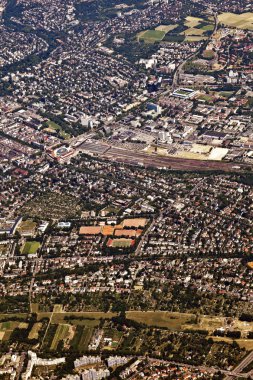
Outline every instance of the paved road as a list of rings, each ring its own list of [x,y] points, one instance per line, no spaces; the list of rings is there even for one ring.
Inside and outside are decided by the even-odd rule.
[[[238,376],[240,373],[240,377],[245,368],[253,361],[253,351],[249,353],[242,361],[232,372],[234,374]],[[228,375],[225,379],[226,380],[230,380],[231,378],[232,377]],[[249,373],[245,375],[248,376],[250,375],[252,371]]]

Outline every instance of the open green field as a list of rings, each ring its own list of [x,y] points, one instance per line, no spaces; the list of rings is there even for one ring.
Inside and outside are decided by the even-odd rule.
[[[11,314],[5,313],[1,313],[0,316],[0,323],[1,325],[1,321],[7,319],[12,320],[12,318],[17,318],[25,320],[27,319],[28,315],[27,313],[15,313],[17,314],[9,313]]]
[[[218,16],[218,18],[219,22],[227,26],[234,27],[241,29],[244,29],[253,30],[253,14],[252,12],[249,12],[240,14],[228,13],[223,13]]]
[[[85,326],[77,326],[74,337],[73,338],[71,342],[71,346],[75,349],[81,352],[87,351],[89,343],[93,334],[94,328]]]
[[[29,331],[28,339],[38,339],[39,335],[39,332],[42,326],[42,323],[35,323],[32,328],[30,332]]]
[[[18,321],[5,321],[0,324],[0,329],[3,330],[13,330],[19,326],[20,322]]]
[[[53,312],[56,313],[61,313],[63,310],[63,306],[60,304],[55,304],[54,307]]]
[[[87,350],[89,343],[93,334],[94,329],[92,328],[86,327],[84,328],[83,329],[82,334],[79,342],[78,347],[80,350]]]
[[[170,25],[161,25],[155,28],[155,30],[159,31],[163,31],[163,32],[167,33],[175,29],[178,25],[179,24],[172,24]]]
[[[72,320],[68,320],[68,323],[72,324],[70,325],[80,326],[93,327],[97,327],[99,324],[99,320],[97,319],[93,320],[87,319],[70,319]]]
[[[187,37],[188,35],[191,36],[202,36],[204,34],[204,30],[196,28],[189,28],[182,33],[183,35],[184,33]]]
[[[207,40],[207,37],[201,36],[199,36],[187,35],[184,41],[187,42],[197,42]]]
[[[174,330],[184,330],[188,329],[199,330],[205,330],[211,332],[221,327],[225,327],[225,318],[221,317],[213,316],[208,316],[202,315],[197,320],[195,314],[181,313],[176,312],[156,311],[141,312],[135,311],[130,311],[126,313],[128,318],[147,325],[161,327],[165,327]]]
[[[37,303],[31,303],[31,312],[34,313],[39,313],[39,304]]]
[[[31,255],[36,254],[36,253],[40,247],[40,243],[36,241],[27,241],[24,246],[22,250],[22,254],[27,255]]]
[[[185,26],[187,26],[189,28],[193,28],[200,24],[200,23],[204,21],[202,18],[195,17],[189,16],[187,16],[185,22]]]
[[[174,330],[178,329],[182,329],[182,327],[185,323],[193,321],[195,317],[193,314],[187,314],[168,312],[162,311],[152,312],[154,311],[142,312],[134,311],[130,311],[126,313],[127,318],[134,320],[140,323],[143,323],[147,325],[161,327],[165,327]]]
[[[9,321],[0,322],[0,341],[8,341],[14,329],[18,328],[20,329],[24,329],[28,328],[28,324],[24,322],[16,321],[9,320]]]
[[[237,339],[235,340],[230,338],[224,337],[222,337],[212,336],[213,341],[218,342],[226,342],[232,344],[233,344],[234,340],[241,348],[245,348],[246,351],[252,351],[253,349],[253,339]]]
[[[62,339],[63,341],[68,337],[69,333],[70,325],[68,324],[59,324],[58,326],[52,342],[51,345],[50,349],[53,350],[57,349],[58,344]]]
[[[218,95],[223,97],[226,98],[231,98],[229,97],[233,96],[234,92],[232,91],[222,91],[218,93]]]
[[[202,54],[203,58],[211,60],[212,59],[215,57],[215,53],[211,50],[204,50],[204,52]]]
[[[137,35],[137,39],[139,40],[143,40],[146,43],[153,43],[161,41],[164,37],[166,33],[165,31],[161,30],[147,30],[142,32],[141,32]]]
[[[207,24],[209,25],[204,25],[201,29],[205,31],[213,31],[214,27],[214,24]]]
[[[166,33],[163,42],[197,42],[206,40],[211,33],[214,28],[214,24],[212,19],[208,19],[188,16],[177,25],[176,28],[172,29]]]
[[[54,122],[50,120],[46,122],[48,123],[47,124],[48,128],[52,130],[53,131],[59,131],[60,136],[65,139],[69,139],[70,137],[70,135],[64,131],[61,127],[61,126]]]
[[[66,319],[63,319],[67,316],[68,317],[73,317],[73,320],[77,320],[78,317],[85,319],[86,317],[88,322],[91,317],[90,321],[93,322],[93,318],[98,321],[100,320],[98,319],[110,319],[118,314],[109,312],[108,313],[100,312],[63,312],[61,313],[54,313],[52,317],[52,323],[62,323]],[[51,313],[50,313],[39,313],[45,316],[51,315]]]

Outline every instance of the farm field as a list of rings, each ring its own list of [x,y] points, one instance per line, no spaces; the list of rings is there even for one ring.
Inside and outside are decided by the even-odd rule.
[[[74,337],[73,338],[71,342],[71,346],[75,349],[81,352],[87,351],[89,343],[93,334],[94,328],[85,326],[77,326]]]
[[[28,339],[38,339],[39,335],[39,332],[42,326],[42,323],[35,323],[32,328],[30,332],[29,331]]]
[[[32,255],[36,254],[36,253],[40,247],[40,243],[36,241],[26,241],[26,242],[22,250],[22,254],[27,255]]]
[[[56,350],[59,342],[62,340],[64,341],[69,335],[70,325],[68,324],[59,324],[58,326],[52,342],[51,345],[50,349],[52,350]]]
[[[252,11],[247,13],[238,14],[230,13],[223,13],[218,16],[218,18],[219,22],[227,26],[243,29],[253,30],[253,15]]]
[[[187,16],[185,22],[185,26],[187,26],[189,28],[193,28],[200,24],[202,21],[203,23],[203,19],[201,18],[191,16]]]
[[[167,33],[175,29],[178,25],[179,24],[172,24],[170,25],[161,25],[155,28],[155,30],[159,31],[163,31],[163,32]]]
[[[187,42],[197,42],[207,40],[207,37],[201,36],[195,36],[190,35],[186,36],[186,37],[184,41]]]
[[[79,317],[83,318],[83,319],[87,318],[87,321],[93,322],[93,318],[98,321],[98,320],[102,318],[105,319],[111,319],[112,317],[117,315],[117,313],[113,313],[109,312],[110,313],[98,312],[65,312],[61,313],[54,313],[52,317],[52,323],[61,323],[65,320],[64,317],[68,316],[69,318],[73,317],[73,321]],[[50,313],[39,313],[44,315],[45,314],[50,316],[52,314]]]
[[[181,34],[185,36],[185,42],[197,42],[208,39],[207,38],[207,32],[211,32],[214,28],[214,24],[209,20],[205,20],[201,18],[194,17],[188,16],[185,20],[185,24],[184,22],[185,27],[188,27],[188,29],[184,30]]]
[[[195,28],[190,28],[186,30],[181,34],[185,34],[187,37],[188,35],[193,36],[193,35],[196,36],[201,36],[203,35],[205,31],[201,29]]]
[[[8,320],[10,321],[5,321],[1,323],[0,324],[0,341],[8,341],[14,329],[18,328],[20,329],[24,329],[28,328],[28,324],[24,322],[16,321]]]

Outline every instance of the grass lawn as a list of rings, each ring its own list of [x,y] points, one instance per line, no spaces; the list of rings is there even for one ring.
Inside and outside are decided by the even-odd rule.
[[[213,31],[214,27],[214,25],[213,24],[209,24],[204,26],[201,28],[203,31]]]
[[[159,30],[147,30],[138,34],[137,37],[138,40],[142,40],[146,43],[153,43],[161,41],[164,37],[166,33],[165,31]]]
[[[206,102],[213,102],[213,95],[209,94],[211,95],[207,94],[202,94],[197,98],[200,100],[202,100]]]
[[[70,135],[63,130],[61,126],[54,122],[50,120],[48,121],[47,122],[48,128],[53,129],[51,130],[59,131],[61,137],[65,139],[69,139],[70,137]]]
[[[215,55],[215,53],[211,50],[205,50],[202,55],[204,59],[205,58],[208,59],[213,59]]]
[[[24,246],[22,250],[22,254],[28,255],[32,255],[35,254],[40,247],[40,243],[36,241],[27,241]]]

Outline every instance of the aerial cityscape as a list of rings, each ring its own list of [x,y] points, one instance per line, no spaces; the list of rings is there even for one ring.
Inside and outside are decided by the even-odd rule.
[[[161,380],[232,380],[253,379],[253,0],[0,0],[0,333],[0,380]]]

